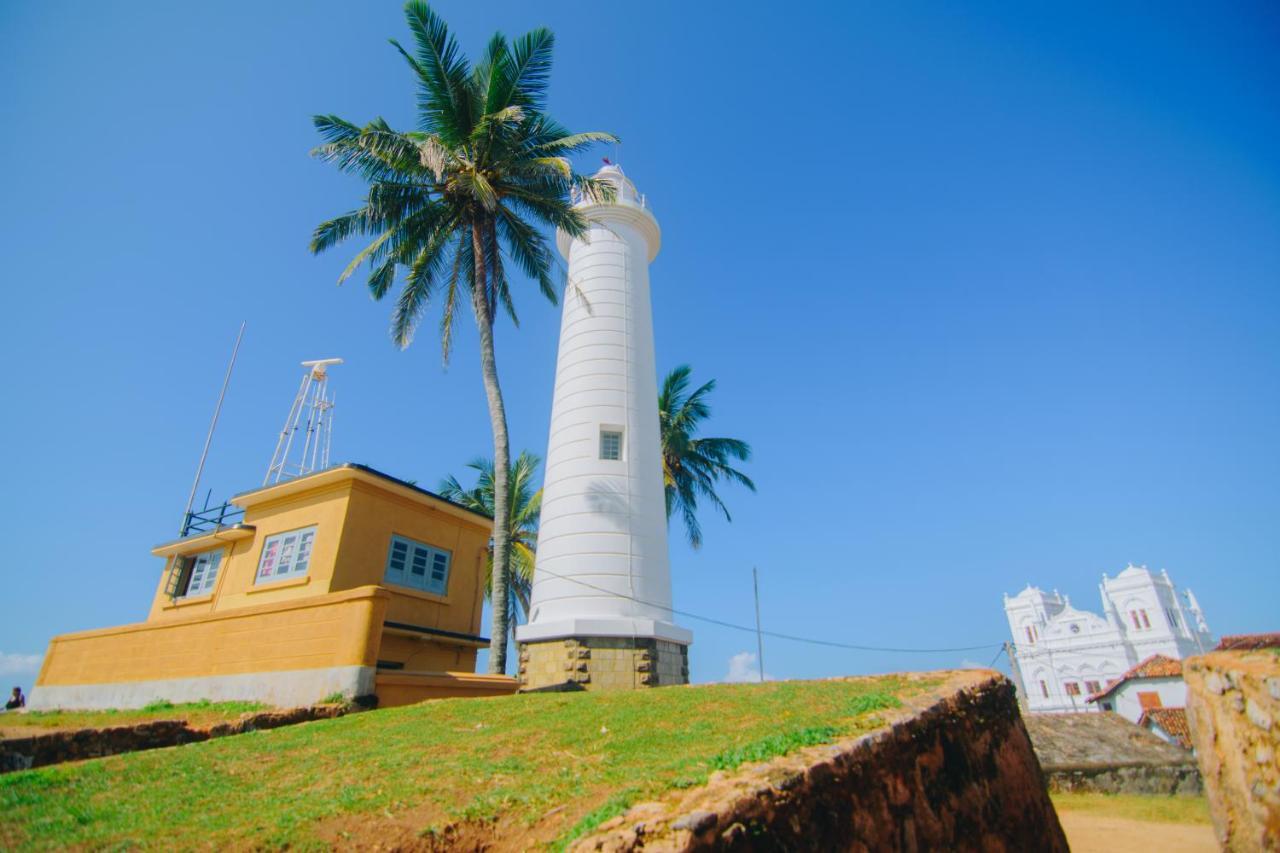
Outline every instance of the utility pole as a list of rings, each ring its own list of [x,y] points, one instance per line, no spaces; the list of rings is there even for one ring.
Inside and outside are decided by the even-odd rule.
[[[1011,673],[1016,689],[1018,704],[1025,710],[1029,709],[1027,688],[1023,680],[1021,671],[1016,658],[1016,650],[1012,642],[1007,641],[1003,642],[1003,649],[1009,661]]]
[[[760,615],[760,609],[758,585],[758,573],[757,568],[753,565],[753,586],[755,602],[756,627],[758,651],[757,659],[759,670],[759,677],[761,682],[765,681],[765,673],[763,655],[763,646]]]

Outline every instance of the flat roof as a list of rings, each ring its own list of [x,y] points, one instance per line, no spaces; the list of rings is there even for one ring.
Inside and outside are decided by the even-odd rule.
[[[443,503],[492,523],[492,516],[450,500],[438,494],[363,464],[347,462],[302,476],[279,482],[233,496],[229,502],[237,505],[241,499],[282,487],[295,486],[308,480],[343,470],[357,471],[386,481],[391,484],[410,490]]]

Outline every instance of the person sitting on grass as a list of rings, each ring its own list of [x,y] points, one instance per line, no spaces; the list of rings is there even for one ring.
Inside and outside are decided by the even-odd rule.
[[[4,708],[7,710],[13,710],[25,707],[25,697],[20,687],[16,686],[13,688],[11,697]]]

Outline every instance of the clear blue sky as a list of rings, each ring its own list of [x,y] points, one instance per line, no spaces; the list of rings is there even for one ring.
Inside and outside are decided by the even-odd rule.
[[[559,36],[552,108],[570,128],[612,130],[626,141],[617,156],[656,208],[666,239],[652,271],[659,371],[689,361],[699,378],[717,378],[713,428],[752,442],[758,495],[728,490],[732,526],[705,515],[706,546],[697,554],[672,535],[676,606],[732,621],[751,620],[750,566],[759,566],[767,627],[846,642],[906,646],[996,645],[1007,637],[1000,596],[1033,581],[1096,609],[1098,580],[1133,561],[1163,568],[1197,592],[1215,633],[1276,630],[1280,587],[1280,17],[1272,4],[1099,4],[1054,11],[1008,6],[783,3],[756,14],[730,4],[449,3],[438,6],[472,56],[495,28],[512,35],[545,23]],[[412,123],[412,81],[386,38],[407,36],[399,3],[28,3],[0,5],[0,236],[3,241],[3,558],[0,562],[0,678],[31,684],[14,656],[41,654],[51,634],[143,619],[162,565],[148,548],[174,534],[238,322],[249,327],[205,481],[221,497],[260,483],[305,358],[340,356],[335,454],[430,486],[491,446],[471,326],[443,371],[432,316],[408,352],[388,341],[389,305],[372,303],[360,282],[333,286],[349,252],[310,257],[306,242],[315,223],[357,204],[361,186],[311,159],[313,113]],[[497,340],[515,447],[545,452],[558,313],[527,286],[519,298],[522,328],[503,323]],[[766,646],[767,672],[785,678],[989,662],[990,652],[920,655],[856,653],[776,641]],[[690,621],[694,679],[717,680],[754,638]]]

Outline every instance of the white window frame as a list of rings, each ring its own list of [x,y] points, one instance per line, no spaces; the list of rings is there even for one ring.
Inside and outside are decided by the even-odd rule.
[[[313,525],[271,535],[264,540],[255,577],[255,585],[280,581],[305,576],[309,570],[313,550],[317,527]],[[269,556],[272,561],[268,567]],[[269,570],[264,575],[264,569]]]
[[[451,551],[434,547],[422,542],[393,534],[390,539],[384,571],[384,580],[387,584],[411,589],[443,597],[447,595],[452,559]],[[421,560],[421,572],[414,571]]]
[[[600,460],[611,461],[621,461],[625,452],[624,441],[624,433],[623,428],[609,425],[601,425],[599,433],[599,445],[598,452]],[[616,455],[606,455],[606,440],[616,438]]]
[[[183,588],[174,598],[178,600],[200,596],[212,593],[219,574],[224,549],[219,549],[178,556],[173,559],[178,563],[173,569],[181,573],[178,582]]]

